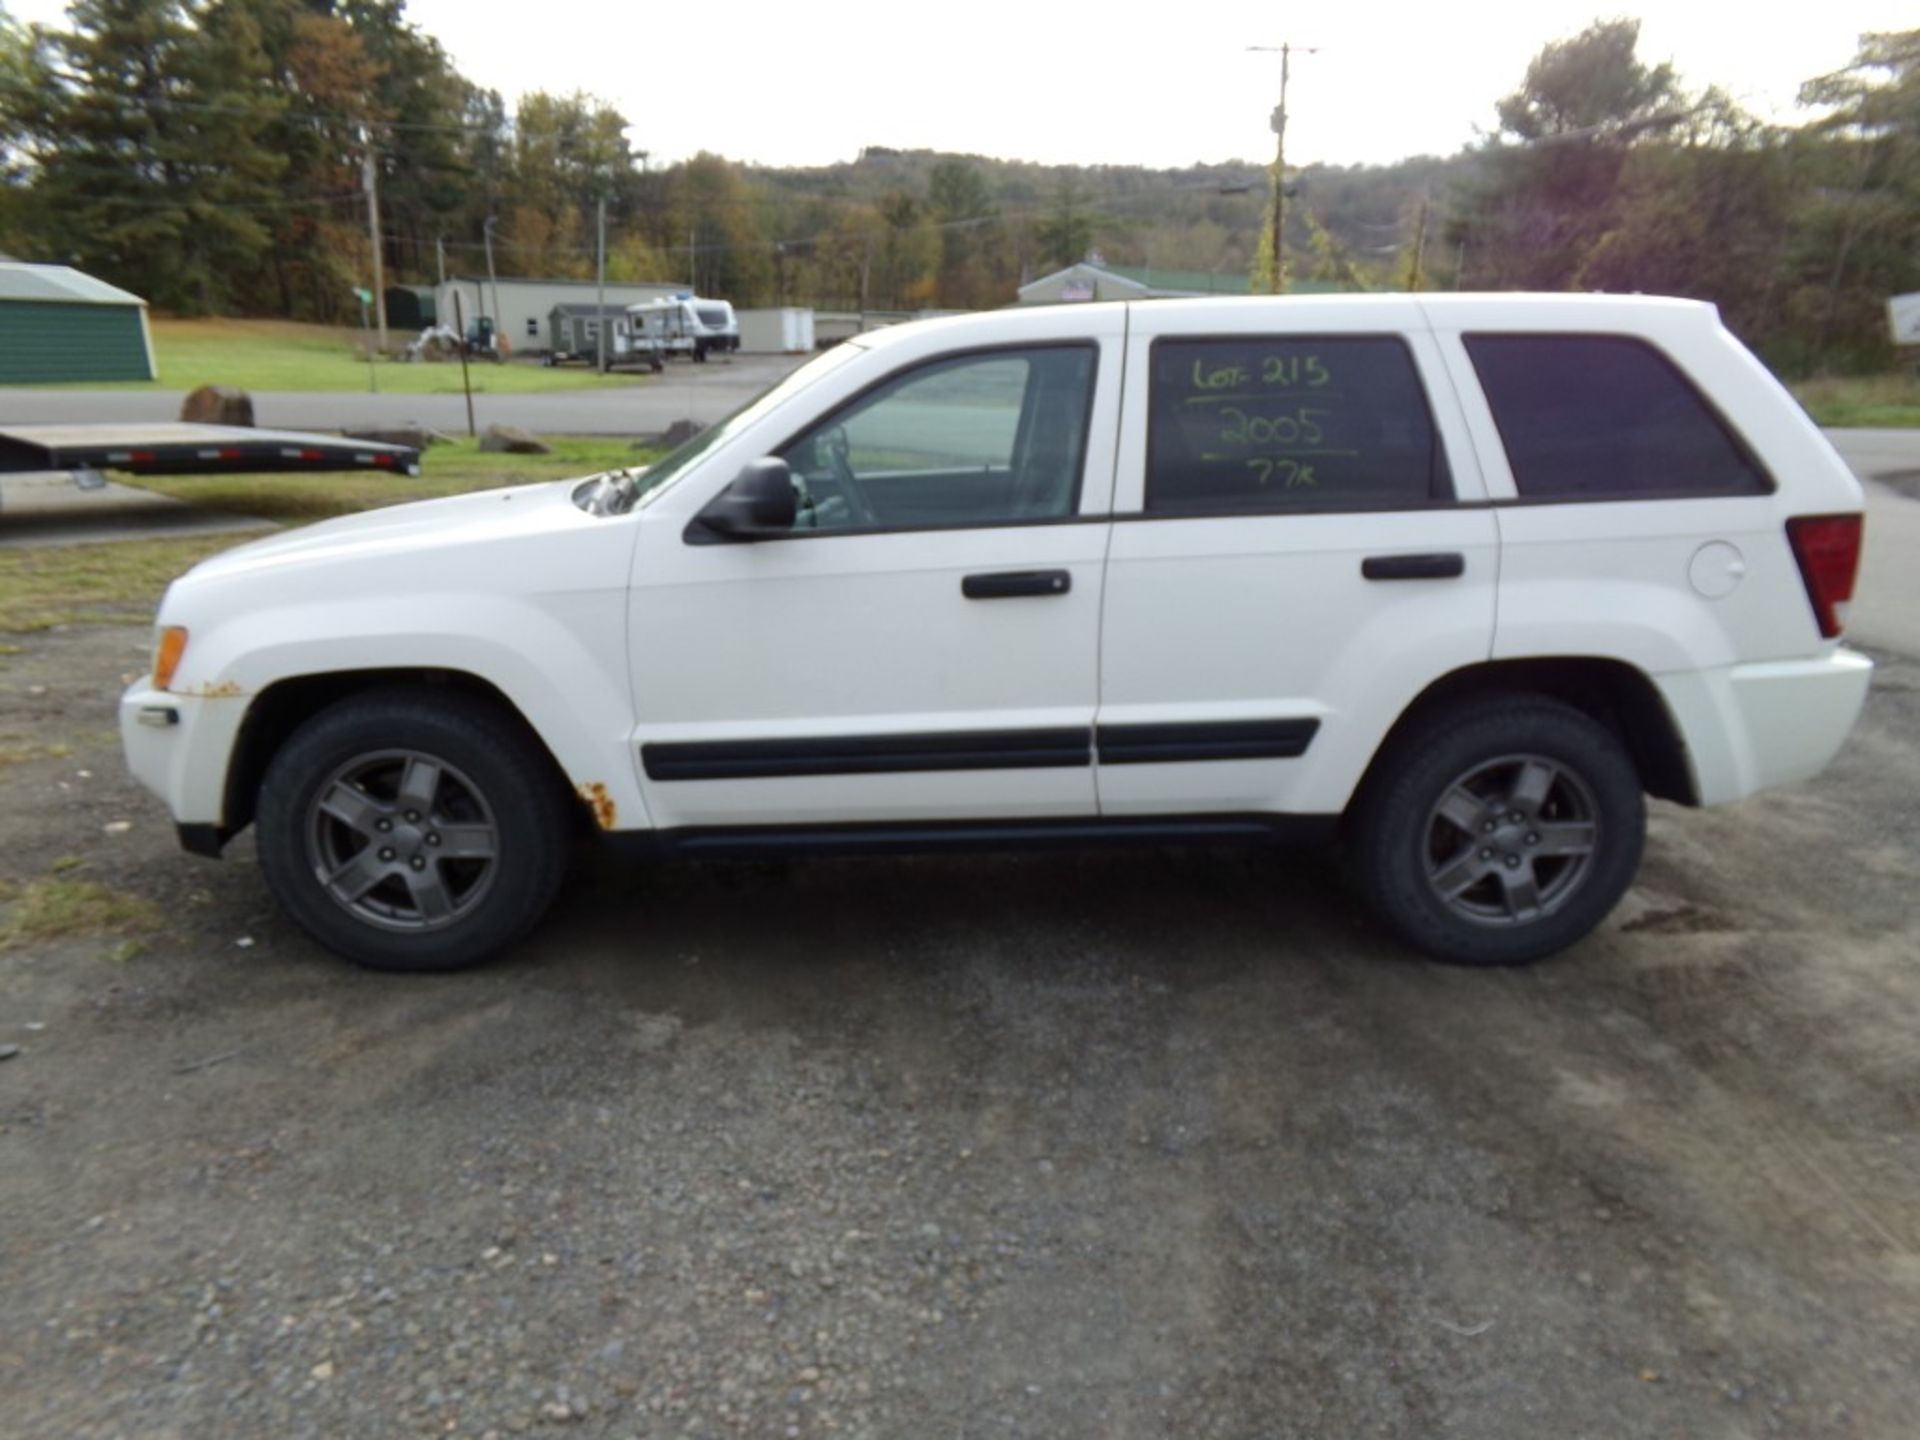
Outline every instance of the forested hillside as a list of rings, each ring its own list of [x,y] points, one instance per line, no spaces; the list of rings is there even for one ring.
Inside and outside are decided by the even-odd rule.
[[[510,111],[500,95],[471,84],[394,0],[78,0],[65,26],[31,31],[8,20],[0,0],[0,251],[77,264],[175,311],[344,320],[371,274],[367,171],[378,191],[387,278],[415,282],[494,263],[501,274],[592,275],[597,206],[608,207],[608,277],[677,279],[744,304],[794,303],[900,309],[1008,304],[1019,282],[1093,253],[1115,264],[1259,279],[1271,173],[1264,159],[1172,170],[1040,166],[1013,160],[872,148],[839,165],[766,170],[705,153],[667,166],[649,164],[643,125],[591,97],[533,92]],[[1637,58],[1637,23],[1611,20],[1544,49],[1506,97],[1488,96],[1488,139],[1458,154],[1368,167],[1289,169],[1288,278],[1359,288],[1637,289],[1710,298],[1778,365],[1797,372],[1883,368],[1890,360],[1883,306],[1891,293],[1920,289],[1920,31],[1864,36],[1852,67],[1807,81],[1803,124],[1763,125],[1717,91]]]

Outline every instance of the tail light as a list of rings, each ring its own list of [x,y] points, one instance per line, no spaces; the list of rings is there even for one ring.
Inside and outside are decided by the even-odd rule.
[[[1794,517],[1787,521],[1787,533],[1823,638],[1839,637],[1844,627],[1852,599],[1863,539],[1863,515],[1857,514]]]

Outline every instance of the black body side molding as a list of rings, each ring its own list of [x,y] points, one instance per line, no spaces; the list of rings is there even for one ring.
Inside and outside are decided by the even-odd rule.
[[[1317,717],[1276,720],[1101,726],[1094,730],[1072,728],[685,742],[647,742],[640,753],[647,778],[661,782],[923,772],[1085,767],[1092,763],[1096,742],[1101,765],[1148,764],[1298,757],[1305,752],[1320,726]]]
[[[1101,725],[1097,732],[1099,761],[1104,765],[1277,758],[1294,758],[1304,753],[1321,724],[1315,717],[1280,720],[1129,725]]]
[[[648,742],[641,751],[645,772],[652,780],[669,781],[1028,768],[1083,767],[1091,764],[1090,730],[1073,728],[703,742]]]

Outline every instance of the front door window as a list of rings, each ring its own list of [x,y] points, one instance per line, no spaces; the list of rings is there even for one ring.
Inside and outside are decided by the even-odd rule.
[[[801,493],[796,530],[891,530],[1015,524],[1069,517],[1077,510],[1096,352],[1089,346],[1071,345],[974,354],[945,359],[907,371],[815,426],[783,450]]]

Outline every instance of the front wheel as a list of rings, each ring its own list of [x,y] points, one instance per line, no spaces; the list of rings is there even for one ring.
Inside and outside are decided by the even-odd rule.
[[[310,719],[274,755],[262,783],[256,817],[260,864],[269,888],[294,920],[323,945],[365,966],[390,971],[447,971],[478,963],[523,936],[547,909],[564,873],[570,831],[565,796],[546,756],[510,716],[458,692],[423,689],[380,690],[344,700]]]
[[[1592,932],[1616,904],[1636,874],[1644,842],[1645,804],[1638,773],[1615,733],[1582,711],[1545,697],[1511,696],[1440,711],[1395,741],[1359,802],[1351,832],[1354,866],[1363,890],[1392,928],[1411,944],[1441,961],[1485,965],[1526,963],[1558,952]]]

